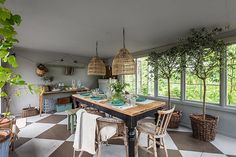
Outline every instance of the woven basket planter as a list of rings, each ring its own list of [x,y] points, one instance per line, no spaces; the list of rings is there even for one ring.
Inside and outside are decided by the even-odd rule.
[[[215,139],[216,133],[216,129],[218,124],[219,118],[220,117],[215,117],[210,115],[206,115],[206,119],[204,121],[203,119],[203,115],[191,114],[190,116],[192,129],[193,133],[193,137],[200,140],[205,141],[213,141]]]
[[[39,64],[36,69],[36,73],[39,77],[43,77],[48,71],[48,70],[44,65],[40,64]]]
[[[181,120],[182,116],[182,112],[180,111],[174,111],[170,120],[169,125],[168,123],[168,128],[175,129],[179,127]]]
[[[37,109],[33,107],[29,107],[27,108],[23,108],[22,111],[22,117],[27,117],[32,116],[40,114],[39,113],[38,109]]]

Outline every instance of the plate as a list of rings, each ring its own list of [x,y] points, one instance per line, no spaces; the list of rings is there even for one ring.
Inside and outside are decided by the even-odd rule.
[[[115,106],[121,106],[125,105],[125,102],[121,100],[115,100],[111,101],[111,104]]]
[[[136,97],[136,102],[142,102],[146,100],[146,98],[144,97],[138,97],[137,99]]]
[[[100,100],[104,99],[103,96],[94,96],[90,97],[92,100]]]

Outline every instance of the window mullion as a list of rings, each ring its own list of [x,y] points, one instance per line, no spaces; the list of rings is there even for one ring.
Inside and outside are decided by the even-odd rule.
[[[181,101],[184,101],[186,97],[185,95],[186,93],[186,69],[184,68],[181,73]]]
[[[224,107],[227,105],[227,54],[225,50],[222,56],[223,57],[222,60],[222,64],[220,72],[220,105]]]

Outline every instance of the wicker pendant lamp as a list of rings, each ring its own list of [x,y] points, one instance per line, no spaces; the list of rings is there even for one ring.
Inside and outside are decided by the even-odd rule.
[[[98,46],[98,42],[96,42],[96,56],[93,57],[90,61],[88,65],[88,75],[100,75],[104,76],[106,74],[106,70],[104,62],[98,57],[98,50],[97,52]]]
[[[114,57],[112,65],[112,75],[126,75],[135,74],[136,72],[136,64],[133,57],[130,53],[125,47],[125,30],[123,27],[123,48],[119,50],[118,54]]]

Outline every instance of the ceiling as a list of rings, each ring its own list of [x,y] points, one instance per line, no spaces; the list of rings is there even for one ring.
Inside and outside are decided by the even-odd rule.
[[[93,56],[95,53],[95,43],[97,39],[99,43],[99,55],[103,57],[110,57],[115,55],[118,50],[122,47],[122,27],[126,28],[126,47],[132,52],[143,50],[168,44],[174,42],[179,38],[184,36],[190,28],[205,26],[224,26],[229,25],[231,30],[236,29],[236,0],[7,0],[7,7],[11,9],[22,16],[23,20],[21,26],[17,29],[20,42],[17,46],[23,48],[64,53],[81,55],[82,56]]]

